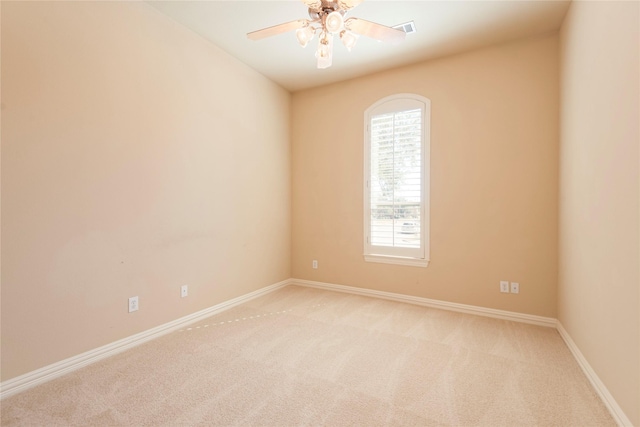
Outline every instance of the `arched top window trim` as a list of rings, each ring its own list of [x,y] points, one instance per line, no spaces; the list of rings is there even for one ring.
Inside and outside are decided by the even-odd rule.
[[[431,100],[420,95],[408,93],[401,93],[385,97],[375,102],[365,111],[364,208],[364,257],[366,261],[427,267],[429,260],[429,200],[430,118]]]

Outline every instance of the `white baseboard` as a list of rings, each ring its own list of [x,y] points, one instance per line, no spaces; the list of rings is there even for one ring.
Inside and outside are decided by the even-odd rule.
[[[431,299],[400,294],[354,287],[312,281],[299,279],[291,279],[290,284],[342,292],[385,299],[441,309],[512,321],[531,324],[548,327],[556,328],[556,319],[552,318],[507,311]]]
[[[557,330],[573,355],[584,373],[619,426],[633,426],[633,424],[625,414],[607,388],[590,365],[568,333],[564,328],[560,321],[557,321]]]
[[[164,335],[223,311],[276,290],[289,284],[289,279],[283,281],[221,303],[156,327],[78,355],[27,373],[0,383],[0,400],[56,378],[121,352]]]

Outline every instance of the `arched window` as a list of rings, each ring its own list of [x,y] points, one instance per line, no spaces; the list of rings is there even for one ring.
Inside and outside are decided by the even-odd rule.
[[[430,99],[412,94],[398,94],[381,99],[365,111],[365,158],[364,165],[365,177],[364,200],[364,255],[366,261],[423,266],[427,267],[429,258],[429,159],[430,137]]]

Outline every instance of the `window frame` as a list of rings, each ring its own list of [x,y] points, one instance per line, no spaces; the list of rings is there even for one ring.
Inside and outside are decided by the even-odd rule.
[[[408,93],[402,93],[388,96],[378,100],[365,111],[364,118],[364,210],[364,258],[366,262],[371,262],[428,267],[430,256],[429,240],[430,234],[429,226],[430,222],[429,214],[430,208],[430,142],[431,100],[420,95]],[[371,172],[371,134],[370,130],[372,117],[387,113],[402,111],[419,108],[422,112],[421,135],[421,190],[420,213],[420,247],[416,254],[409,254],[401,248],[389,246],[375,246],[370,244],[371,226],[371,194],[370,190]]]

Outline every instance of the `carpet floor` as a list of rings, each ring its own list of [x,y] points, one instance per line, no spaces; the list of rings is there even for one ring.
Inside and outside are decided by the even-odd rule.
[[[289,286],[14,396],[0,402],[2,426],[316,426],[612,426],[616,425],[555,329],[347,294],[294,286]]]

